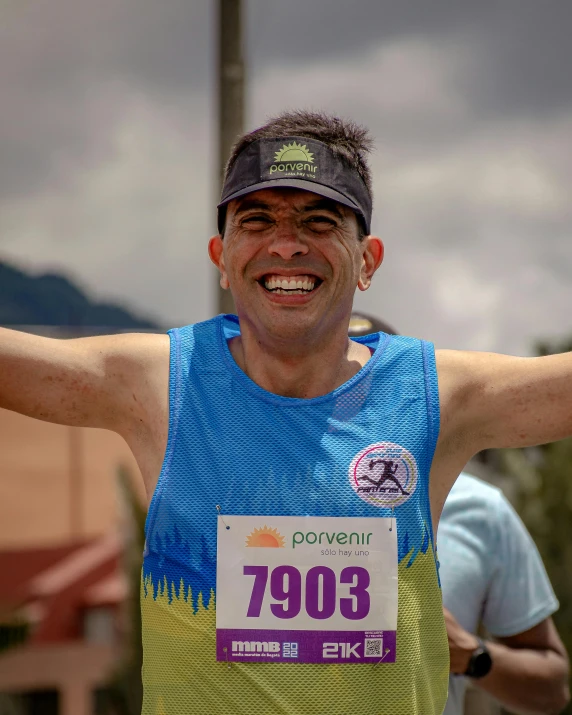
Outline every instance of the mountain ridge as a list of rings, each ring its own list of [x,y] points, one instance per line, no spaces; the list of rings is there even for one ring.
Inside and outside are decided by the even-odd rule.
[[[113,302],[99,302],[93,300],[71,280],[62,274],[54,272],[32,275],[5,261],[0,260],[0,324],[7,327],[30,326],[67,327],[80,330],[107,328],[119,330],[130,329],[151,330],[160,328],[156,322],[146,317],[140,316]]]

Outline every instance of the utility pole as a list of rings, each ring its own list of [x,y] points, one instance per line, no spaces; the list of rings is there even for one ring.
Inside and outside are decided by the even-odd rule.
[[[219,195],[221,190],[225,165],[230,153],[231,148],[238,137],[244,130],[244,68],[242,30],[242,0],[218,0],[219,15],[218,19],[219,65],[218,107],[219,115],[219,134],[218,181]],[[234,303],[230,291],[221,289],[217,276],[217,313],[234,313]]]
[[[68,437],[68,458],[69,480],[69,530],[71,538],[77,540],[83,536],[84,477],[83,448],[83,439],[82,428],[74,427],[67,427]]]

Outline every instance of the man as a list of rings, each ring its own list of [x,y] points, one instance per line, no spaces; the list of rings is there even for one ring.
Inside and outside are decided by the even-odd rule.
[[[569,700],[567,654],[551,618],[558,605],[536,547],[523,524],[500,490],[463,472],[454,484],[443,509],[437,539],[442,589],[450,651],[451,673],[446,715],[462,714],[467,674],[473,684],[494,697],[510,710],[541,714],[561,712]],[[495,639],[484,641],[476,637],[479,620]]]
[[[150,502],[143,569],[144,713],[295,713],[429,715],[442,712],[447,693],[448,653],[432,534],[449,490],[469,457],[485,447],[520,446],[556,440],[572,433],[572,359],[569,354],[530,359],[432,349],[432,344],[395,335],[349,340],[347,332],[355,289],[367,290],[383,258],[383,242],[371,233],[371,180],[367,164],[368,132],[349,122],[319,114],[292,111],[239,139],[228,164],[219,213],[219,233],[209,241],[209,255],[221,273],[221,285],[232,290],[239,319],[223,317],[170,332],[170,336],[134,335],[59,341],[7,331],[0,332],[0,405],[44,420],[112,429],[125,437],[140,465]],[[406,495],[383,477],[392,471]]]
[[[534,713],[558,713],[569,701],[568,680],[568,657],[551,618],[558,605],[536,546],[516,513],[500,490],[466,473],[461,473],[447,497],[440,520],[437,538],[440,576],[449,644],[451,676],[445,715],[462,715],[467,677],[476,686],[493,696],[508,708]],[[349,325],[349,336],[356,337],[373,332],[396,333],[387,324],[371,316],[354,312]],[[494,642],[484,641],[476,637],[480,622],[495,638]]]

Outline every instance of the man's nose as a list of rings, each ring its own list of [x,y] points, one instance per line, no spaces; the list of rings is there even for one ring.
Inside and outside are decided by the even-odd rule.
[[[285,222],[278,225],[275,231],[268,248],[270,254],[278,256],[285,260],[307,254],[309,249],[307,245],[300,237],[299,233],[300,229],[292,222]]]

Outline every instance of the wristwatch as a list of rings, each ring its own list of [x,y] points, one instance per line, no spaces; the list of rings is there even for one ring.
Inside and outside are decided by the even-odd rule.
[[[465,675],[475,679],[481,678],[488,674],[492,666],[492,657],[486,645],[481,639],[477,639],[479,644],[478,645],[471,655],[467,669],[464,674]]]

